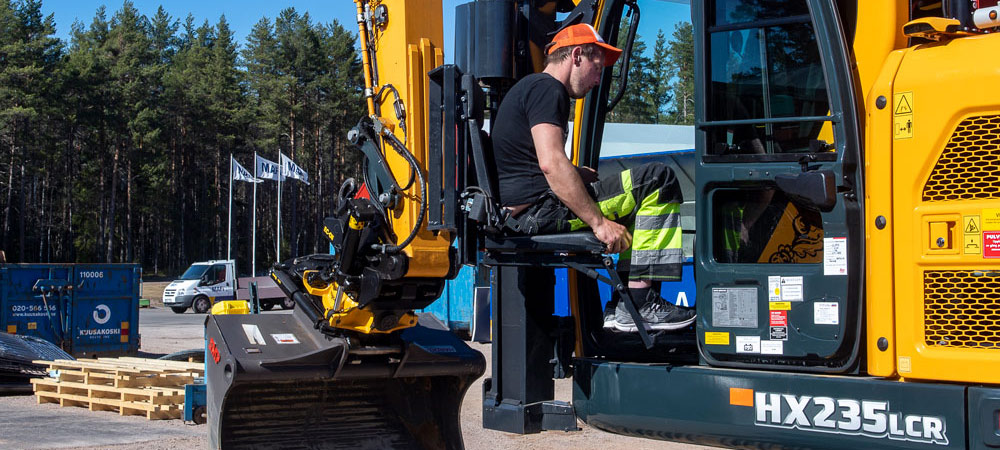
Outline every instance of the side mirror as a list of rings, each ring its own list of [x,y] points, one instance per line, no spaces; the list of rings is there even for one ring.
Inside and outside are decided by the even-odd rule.
[[[785,174],[775,175],[776,186],[787,195],[796,204],[807,208],[824,212],[830,212],[837,203],[835,173],[829,170],[820,170],[816,171],[806,171],[793,175]]]

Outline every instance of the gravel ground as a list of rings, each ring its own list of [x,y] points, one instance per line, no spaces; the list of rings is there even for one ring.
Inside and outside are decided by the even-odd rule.
[[[0,416],[0,448],[16,449],[127,449],[161,450],[207,448],[207,425],[186,424],[179,420],[161,420],[151,421],[139,416],[121,416],[112,412],[92,412],[84,408],[74,407],[61,407],[55,403],[37,404],[34,396],[0,397],[0,410],[5,411]]]
[[[34,396],[0,397],[0,448],[26,448],[166,450],[208,447],[207,425],[186,424],[179,420],[164,420],[150,421],[138,416],[120,416],[112,412],[94,412],[74,407],[62,408],[55,404],[37,404]],[[462,427],[466,448],[475,450],[505,448],[548,450],[566,449],[589,450],[605,450],[609,448],[627,448],[631,450],[675,449],[696,449],[705,447],[621,436],[603,432],[580,423],[581,432],[547,432],[531,435],[517,435],[482,429],[482,377],[469,390],[462,407]],[[146,320],[140,319],[141,349],[145,355],[159,355],[203,346],[203,317],[189,313],[177,317],[182,323],[160,324],[164,316],[161,299],[162,291],[168,282],[150,282],[143,285],[143,297],[152,299],[153,309],[140,311]],[[570,401],[572,388],[570,380],[557,380],[556,385],[556,399]],[[473,348],[490,357],[490,345],[472,343]]]

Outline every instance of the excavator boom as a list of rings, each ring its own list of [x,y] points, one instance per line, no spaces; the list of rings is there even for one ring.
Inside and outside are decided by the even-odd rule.
[[[241,448],[464,449],[459,418],[460,405],[471,383],[485,372],[485,359],[431,316],[412,313],[439,298],[446,281],[457,273],[458,263],[451,233],[427,231],[427,72],[443,62],[441,1],[357,0],[357,8],[368,111],[347,137],[366,157],[361,183],[347,179],[339,192],[337,211],[322,224],[334,253],[310,255],[276,264],[270,275],[297,305],[291,315],[213,315],[206,320],[208,412],[212,448]]]

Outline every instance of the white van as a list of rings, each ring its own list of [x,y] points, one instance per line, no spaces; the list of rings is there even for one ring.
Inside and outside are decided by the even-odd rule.
[[[192,308],[196,313],[207,313],[216,301],[229,300],[234,299],[236,286],[234,267],[234,260],[214,260],[194,263],[182,274],[180,278],[170,283],[163,292],[163,300],[164,306],[169,307],[176,313],[184,313],[188,308]]]
[[[253,283],[257,283],[257,291],[260,308],[266,311],[279,304],[284,309],[293,309],[295,304],[274,282],[270,277],[257,277],[235,278],[235,260],[214,260],[193,263],[180,278],[170,283],[163,292],[163,306],[170,307],[175,313],[182,314],[190,307],[197,313],[207,313],[217,301],[237,299],[250,300],[249,286]]]

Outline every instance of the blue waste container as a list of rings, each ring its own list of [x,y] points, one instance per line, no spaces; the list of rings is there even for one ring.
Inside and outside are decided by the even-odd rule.
[[[136,264],[7,264],[0,267],[0,332],[35,336],[52,342],[74,356],[107,356],[136,354],[139,348],[138,315],[141,278],[141,267]]]

